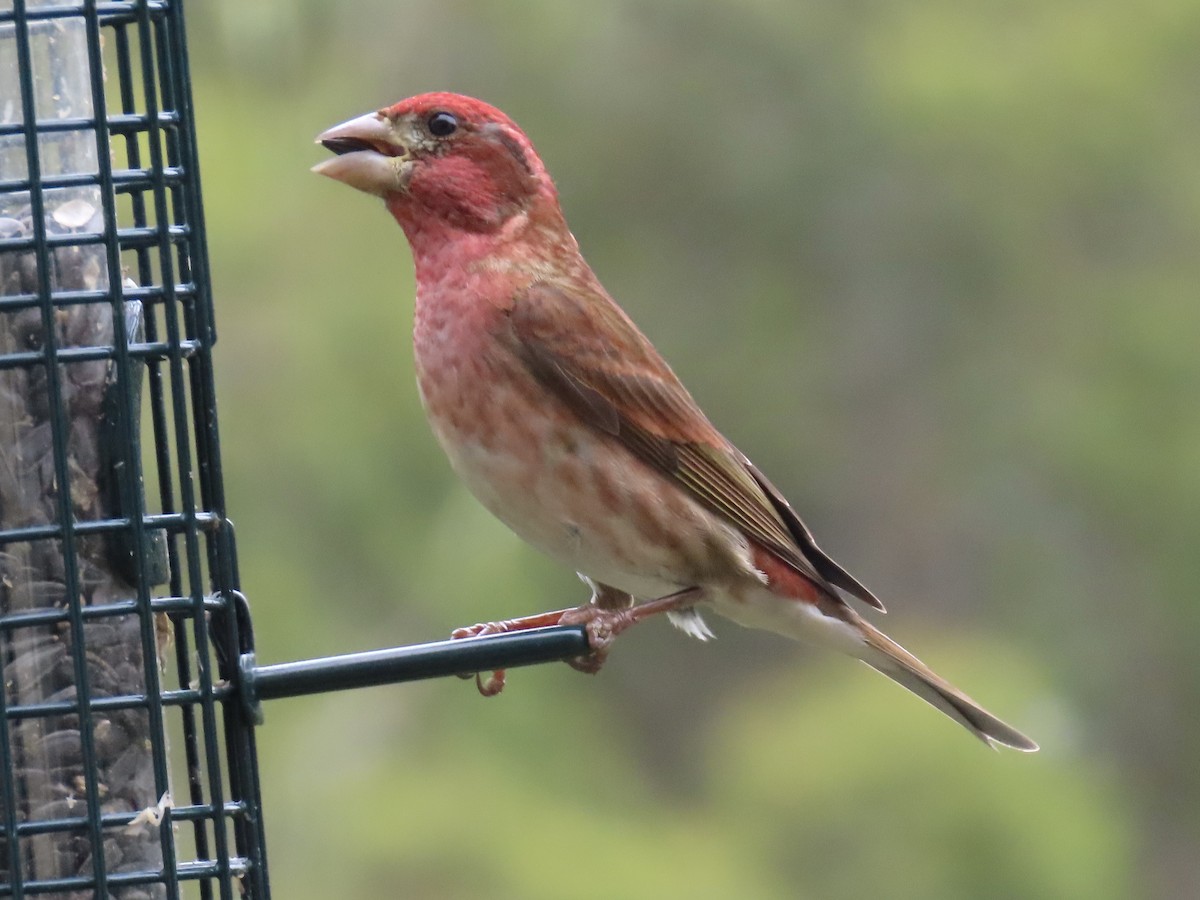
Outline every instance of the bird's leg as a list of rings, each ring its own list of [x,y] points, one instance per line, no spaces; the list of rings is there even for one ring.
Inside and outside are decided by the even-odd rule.
[[[634,602],[631,595],[584,577],[584,581],[593,589],[593,595],[585,606],[563,609],[506,620],[478,624],[457,629],[452,632],[452,640],[483,635],[505,633],[563,624],[574,624],[568,617],[573,614],[581,613],[592,607],[607,610],[629,608]],[[484,696],[494,696],[502,691],[506,682],[506,670],[495,670],[484,679],[483,673],[474,673],[478,691]],[[592,654],[568,662],[583,671],[598,671],[599,663],[590,669],[576,664],[581,661],[590,659]],[[471,678],[471,674],[462,674],[462,678]]]
[[[477,624],[455,629],[451,635],[452,640],[486,635],[520,631],[552,626],[560,624],[558,619],[575,608],[569,608],[506,620]]]
[[[452,632],[452,640],[492,634],[506,633],[556,625],[584,625],[591,651],[567,662],[577,670],[593,674],[601,669],[616,636],[631,626],[652,615],[691,606],[699,600],[702,590],[697,587],[687,588],[667,596],[636,604],[630,594],[589,580],[594,592],[588,603],[581,606],[459,628]],[[504,690],[506,670],[495,670],[485,680],[482,673],[474,673],[478,690],[482,696],[493,696]],[[459,677],[470,678],[466,673]]]
[[[602,652],[594,645],[596,641],[595,624],[608,613],[631,609],[635,604],[635,598],[630,594],[580,574],[581,579],[592,588],[593,592],[588,604],[566,611],[560,619],[560,624],[584,624],[591,649],[587,654],[566,661],[573,669],[589,674],[594,674],[598,672],[607,656],[607,642]]]

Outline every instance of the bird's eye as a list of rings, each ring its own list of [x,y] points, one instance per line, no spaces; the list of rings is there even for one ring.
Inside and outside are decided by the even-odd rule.
[[[431,134],[436,137],[447,137],[456,131],[458,127],[458,120],[454,115],[448,112],[441,111],[433,113],[429,118],[427,122],[427,126]]]

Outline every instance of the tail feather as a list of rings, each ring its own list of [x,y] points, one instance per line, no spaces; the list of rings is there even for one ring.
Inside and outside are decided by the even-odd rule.
[[[989,746],[999,744],[1030,753],[1039,749],[1036,742],[985,710],[969,697],[937,675],[912,654],[878,630],[861,619],[857,623],[862,631],[866,644],[861,653],[862,661],[918,696],[969,730]]]

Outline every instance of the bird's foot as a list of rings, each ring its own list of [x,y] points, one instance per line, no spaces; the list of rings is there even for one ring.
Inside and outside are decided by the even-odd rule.
[[[456,629],[451,634],[451,639],[459,639],[527,630],[559,624],[562,615],[573,610],[558,610],[550,612],[512,619],[477,624]],[[492,672],[485,678],[483,673],[465,673],[459,676],[465,678],[474,677],[479,692],[482,696],[489,697],[497,695],[504,689],[506,682],[506,670],[500,669]]]
[[[564,611],[559,621],[562,625],[584,624],[591,652],[567,661],[571,667],[588,674],[596,674],[602,667],[617,636],[625,630],[650,616],[694,605],[699,600],[701,588],[691,587],[664,597],[621,608],[603,607],[593,602],[577,608]]]
[[[458,639],[558,625],[584,625],[590,649],[587,654],[568,660],[568,664],[579,671],[594,675],[601,669],[617,636],[633,625],[653,615],[694,605],[700,598],[702,591],[697,587],[691,587],[661,598],[622,608],[611,608],[598,604],[595,597],[588,603],[581,606],[512,619],[474,625],[455,629],[451,639]],[[494,696],[504,690],[506,670],[496,670],[485,678],[483,673],[474,673],[478,690],[482,696]]]
[[[567,664],[578,671],[588,674],[595,674],[599,672],[607,658],[616,635],[633,623],[628,614],[632,608],[620,610],[606,609],[589,603],[579,607],[564,611],[559,621],[560,625],[583,625],[590,648],[589,653],[567,660]]]

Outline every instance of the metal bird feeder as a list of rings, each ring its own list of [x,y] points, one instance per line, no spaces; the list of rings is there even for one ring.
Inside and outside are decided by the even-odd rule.
[[[180,0],[0,0],[0,669],[0,897],[149,898],[269,897],[255,739],[260,699],[562,659],[587,651],[582,629],[558,628],[258,667],[222,487],[212,370],[214,330],[182,9]]]

